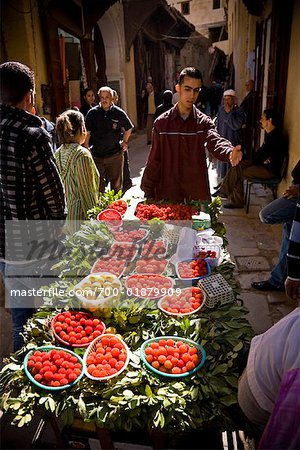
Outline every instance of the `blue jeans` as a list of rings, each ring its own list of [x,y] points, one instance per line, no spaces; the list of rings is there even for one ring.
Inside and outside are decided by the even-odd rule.
[[[13,348],[14,352],[20,349],[24,344],[24,340],[22,334],[23,328],[27,321],[33,314],[35,311],[35,297],[29,293],[31,289],[39,289],[42,285],[47,284],[48,278],[43,278],[49,276],[50,269],[54,262],[49,260],[44,260],[42,261],[37,261],[24,264],[11,264],[5,263],[5,274],[4,281],[7,294],[7,306],[11,308],[12,321],[13,327]],[[22,293],[20,296],[18,292]]]
[[[268,280],[271,284],[277,287],[283,287],[287,274],[287,267],[286,256],[288,249],[289,239],[292,223],[296,210],[297,198],[288,199],[284,197],[276,199],[262,209],[259,214],[260,219],[263,223],[270,224],[283,224],[283,233],[280,252],[277,264],[273,269]]]

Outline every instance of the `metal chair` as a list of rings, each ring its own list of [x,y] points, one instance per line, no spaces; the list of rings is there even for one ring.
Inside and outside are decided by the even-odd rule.
[[[261,184],[264,188],[268,187],[272,190],[273,200],[277,199],[277,194],[278,186],[282,179],[285,177],[287,169],[288,163],[288,157],[287,155],[284,159],[282,166],[280,177],[269,179],[263,179],[259,178],[247,179],[246,177],[245,202],[246,214],[248,214],[249,210],[251,193],[251,189],[254,184]]]

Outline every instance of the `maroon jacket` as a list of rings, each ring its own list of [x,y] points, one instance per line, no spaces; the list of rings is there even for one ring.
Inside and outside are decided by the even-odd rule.
[[[222,161],[228,162],[230,153],[233,148],[232,144],[218,134],[211,119],[200,111],[194,106],[190,116],[185,120],[180,116],[177,105],[155,120],[152,135],[152,145],[145,170],[142,178],[141,187],[147,198],[158,200],[163,199],[178,202],[194,200],[211,200],[208,177],[205,148],[215,157]]]

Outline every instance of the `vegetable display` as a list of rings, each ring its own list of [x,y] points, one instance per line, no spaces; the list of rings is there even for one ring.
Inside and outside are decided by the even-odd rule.
[[[1,409],[10,415],[13,423],[20,427],[29,423],[36,414],[50,414],[60,418],[64,423],[71,423],[75,415],[109,429],[116,430],[130,430],[137,427],[146,429],[155,427],[172,433],[179,429],[183,431],[209,425],[229,430],[238,429],[240,417],[237,402],[237,384],[240,373],[239,361],[249,345],[253,332],[245,317],[247,310],[240,304],[238,283],[233,276],[234,267],[227,254],[213,273],[220,273],[230,283],[235,295],[235,302],[209,309],[204,306],[200,311],[189,315],[170,315],[158,308],[158,298],[163,294],[170,303],[164,305],[165,309],[177,309],[179,313],[196,308],[203,300],[200,289],[173,285],[172,279],[153,273],[151,280],[160,293],[152,299],[148,292],[142,297],[130,296],[123,279],[119,291],[118,301],[109,305],[101,306],[100,317],[93,315],[92,326],[84,316],[79,318],[81,305],[76,296],[70,294],[90,272],[95,262],[112,251],[113,234],[101,222],[85,222],[79,231],[64,240],[65,252],[55,268],[61,276],[49,286],[42,287],[55,293],[44,297],[45,304],[28,321],[24,331],[25,345],[22,351],[7,358],[0,374]],[[93,379],[85,375],[75,383],[70,382],[81,368],[76,366],[80,362],[62,360],[59,368],[51,358],[41,374],[43,383],[59,383],[67,381],[71,386],[58,392],[39,388],[30,381],[23,368],[23,356],[42,346],[54,345],[56,340],[51,324],[54,317],[56,326],[55,333],[66,340],[66,335],[80,341],[98,331],[101,335],[95,337],[99,345],[95,349],[83,348],[74,348],[78,357],[86,355],[86,370]],[[181,376],[175,379],[159,376],[146,368],[140,357],[140,350],[145,341],[159,337],[163,340],[165,335],[174,340],[173,355],[163,355],[169,351],[163,343],[158,343],[159,354],[154,354],[161,372]],[[199,354],[191,346],[187,347],[175,342],[190,339],[204,348],[206,353],[205,363],[196,372],[182,377],[193,365],[197,366]],[[149,279],[146,274],[132,275],[130,287],[142,290]],[[103,320],[107,333],[117,333],[116,338],[124,342],[124,346],[116,344],[112,336],[107,342],[99,327]],[[155,222],[147,241],[164,241],[153,234],[161,227]],[[212,216],[212,222],[220,235],[225,236],[224,227]],[[147,259],[146,252],[140,260],[161,259],[151,253]],[[216,199],[211,209],[217,211],[219,207]],[[33,360],[34,370],[38,369],[35,364],[42,361]],[[119,250],[124,249],[126,245],[120,243]],[[95,288],[93,278],[88,281]],[[131,248],[136,244],[130,244],[126,252]],[[121,281],[115,276],[117,285]],[[65,361],[69,367],[61,366]],[[98,299],[85,300],[94,302]]]

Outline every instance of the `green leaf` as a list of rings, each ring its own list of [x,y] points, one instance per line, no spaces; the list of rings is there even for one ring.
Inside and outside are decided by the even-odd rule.
[[[228,369],[228,365],[226,364],[223,364],[219,365],[213,370],[212,375],[215,375],[221,373],[226,373]]]
[[[227,406],[231,406],[232,404],[236,404],[237,402],[237,396],[233,394],[231,394],[220,398],[221,403],[222,403]]]
[[[164,408],[168,408],[171,404],[172,406],[172,402],[167,398],[164,398],[163,403]]]
[[[134,324],[139,322],[140,321],[140,317],[138,316],[132,316],[134,317],[129,317],[128,321],[129,321],[130,324]]]
[[[240,341],[233,349],[234,352],[238,352],[242,349],[244,345],[242,341]]]
[[[150,386],[147,384],[145,387],[145,393],[147,396],[148,397],[153,397],[153,393]]]
[[[196,400],[198,397],[199,392],[199,388],[196,386],[194,387],[192,387],[190,393],[191,391],[191,396],[192,400]]]
[[[15,410],[19,410],[19,409],[21,406],[21,402],[18,401],[14,402],[11,406],[11,408]]]

